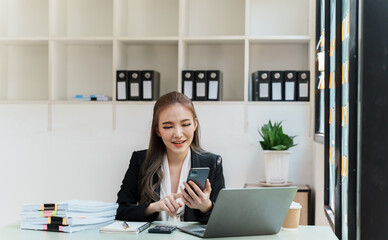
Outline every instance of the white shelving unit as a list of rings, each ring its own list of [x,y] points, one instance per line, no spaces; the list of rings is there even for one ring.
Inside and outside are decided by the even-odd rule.
[[[112,74],[113,58],[112,60],[113,50],[112,41],[108,40],[54,40],[50,47],[52,57],[51,66],[52,100],[68,100],[77,94],[103,94],[111,96],[112,92]]]
[[[313,74],[314,62],[314,2],[309,0],[106,0],[0,0],[0,103],[6,103],[14,101],[25,103],[46,102],[51,110],[57,104],[81,104],[71,100],[74,94],[104,94],[112,97],[112,101],[92,104],[112,104],[113,122],[116,122],[116,106],[139,104],[152,105],[152,102],[115,102],[116,69],[156,70],[161,73],[161,94],[181,89],[181,71],[186,69],[195,70],[210,70],[215,69],[223,71],[223,102],[199,104],[227,104],[260,105],[260,102],[249,103],[249,83],[251,73],[258,70],[310,70]],[[306,104],[295,102],[286,106]],[[309,87],[313,93],[313,84]]]
[[[228,36],[245,36],[245,0],[187,0],[181,2],[184,4],[183,13],[183,35],[196,37],[199,36],[207,37],[218,36],[223,36],[226,40]]]
[[[10,41],[5,41],[0,43],[0,100],[25,101],[48,100],[49,59],[48,52],[48,41],[40,40],[14,40]]]
[[[247,0],[250,4],[250,11],[249,27],[250,31],[249,35],[253,37],[272,36],[312,36],[310,30],[310,24],[315,20],[310,18],[310,8],[309,4],[313,1],[305,0],[270,0],[272,1],[264,0]]]
[[[31,1],[27,0],[0,0],[0,38],[9,38],[48,37],[49,35],[49,0],[35,0]]]
[[[161,1],[153,0],[147,0],[143,1],[139,0],[115,0],[116,7],[115,12],[115,22],[116,36],[121,37],[138,37],[142,38],[149,37],[177,37],[179,34],[178,25],[179,27],[179,0],[165,0]]]
[[[52,14],[50,20],[51,26],[50,35],[54,37],[67,37],[71,38],[86,37],[94,38],[103,37],[113,37],[113,0],[49,0]]]

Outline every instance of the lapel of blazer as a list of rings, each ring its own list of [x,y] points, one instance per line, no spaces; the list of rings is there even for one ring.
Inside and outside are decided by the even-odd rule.
[[[193,151],[191,149],[191,168],[200,167],[200,162],[198,154],[197,154]]]

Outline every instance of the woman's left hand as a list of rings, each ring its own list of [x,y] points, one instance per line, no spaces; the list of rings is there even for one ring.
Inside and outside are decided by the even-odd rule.
[[[193,209],[199,209],[202,213],[206,213],[207,212],[211,209],[212,205],[212,203],[210,199],[211,187],[209,179],[206,180],[206,185],[204,191],[201,190],[193,181],[189,181],[189,183],[185,182],[183,182],[184,185],[187,191],[187,192],[182,188],[184,187],[180,186],[182,197],[183,202],[189,207]]]

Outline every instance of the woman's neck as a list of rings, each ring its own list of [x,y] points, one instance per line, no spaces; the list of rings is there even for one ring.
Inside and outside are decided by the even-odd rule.
[[[188,153],[188,150],[186,150],[186,151],[180,154],[179,154],[168,152],[167,153],[166,152],[169,165],[182,165]]]

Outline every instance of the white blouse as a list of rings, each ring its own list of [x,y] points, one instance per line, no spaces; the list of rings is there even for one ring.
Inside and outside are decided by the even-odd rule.
[[[165,154],[161,168],[163,173],[163,178],[161,183],[160,192],[160,199],[162,199],[172,193],[171,188],[171,181],[168,162],[167,155]],[[186,181],[190,170],[191,168],[191,149],[189,148],[185,159],[182,166],[177,192],[178,193],[182,192],[181,191],[179,186],[183,186],[183,181]],[[176,222],[183,221],[184,213],[185,206],[181,198],[180,198],[176,200],[179,202],[183,205],[182,207],[178,209],[177,213],[174,217],[170,217],[165,211],[160,212],[160,213],[157,220],[162,221],[172,221]]]

